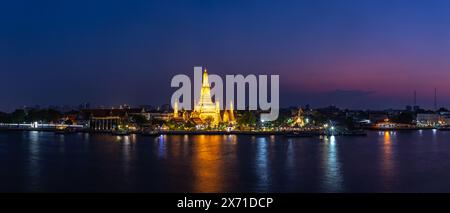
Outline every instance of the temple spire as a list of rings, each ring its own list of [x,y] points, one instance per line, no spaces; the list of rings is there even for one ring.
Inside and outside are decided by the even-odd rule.
[[[174,104],[174,112],[173,116],[174,118],[178,118],[178,100],[176,100]]]
[[[220,113],[220,103],[218,99],[214,102],[216,102],[216,112],[219,113]]]
[[[209,86],[208,74],[206,69],[205,67],[202,79],[202,86],[205,87],[209,87],[210,85]]]
[[[208,74],[206,69],[204,69],[202,80],[202,87],[200,93],[200,97],[198,103],[194,108],[195,112],[195,116],[197,116],[204,121],[208,119],[208,118],[212,118],[214,120],[213,124],[216,125],[220,122],[220,103],[218,99],[214,103],[212,100],[210,92],[210,86],[208,78]]]
[[[235,121],[234,110],[234,106],[232,101],[230,101],[229,120],[230,122],[234,122]]]

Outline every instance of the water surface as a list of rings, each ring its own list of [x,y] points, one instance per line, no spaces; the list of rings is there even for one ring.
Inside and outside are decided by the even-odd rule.
[[[222,135],[186,136],[180,135],[153,137],[146,137],[135,135],[126,136],[80,133],[60,135],[49,132],[0,132],[0,192],[7,192],[450,192],[450,132],[430,130],[421,131],[389,132],[369,132],[368,137],[340,137],[286,138],[282,136],[246,136]]]

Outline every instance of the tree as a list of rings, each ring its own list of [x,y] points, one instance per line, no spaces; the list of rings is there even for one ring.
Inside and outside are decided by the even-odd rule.
[[[393,121],[398,123],[409,124],[413,123],[414,117],[412,113],[410,112],[403,112],[398,115],[393,117],[392,120]]]
[[[133,114],[132,119],[138,126],[143,126],[149,123],[149,122],[145,116],[141,115],[134,115]]]
[[[11,123],[12,121],[11,115],[7,113],[1,112],[0,113],[0,122],[3,123]]]
[[[196,125],[195,124],[193,121],[189,120],[187,122],[186,120],[185,127],[189,129],[194,129]]]
[[[18,109],[14,111],[11,115],[11,121],[14,123],[21,123],[25,122],[25,120],[26,114],[24,110]]]
[[[62,115],[61,114],[59,111],[51,109],[49,109],[44,111],[44,119],[41,119],[46,121],[49,122],[54,122],[61,118]]]
[[[315,113],[314,112],[313,119],[315,122],[316,120],[316,124],[322,124],[327,123],[329,118],[323,114],[319,112]]]
[[[273,121],[268,122],[268,126],[272,126],[277,127],[283,126],[289,123],[290,120],[293,120],[289,118],[291,118],[292,117],[285,113],[280,113],[277,119]]]
[[[442,107],[438,109],[438,112],[446,112],[450,111],[446,108]]]
[[[64,124],[69,125],[73,125],[73,122],[69,119],[68,119],[64,121]]]
[[[42,121],[45,122],[55,122],[62,117],[61,112],[51,109],[43,109],[41,110],[31,110],[26,114],[25,121],[28,122]]]
[[[355,124],[352,118],[346,118],[344,122],[346,127],[349,129],[351,129],[355,128]]]
[[[245,111],[239,118],[238,116],[237,123],[242,127],[252,127],[256,126],[257,121],[256,117],[253,113],[249,111]]]
[[[205,122],[208,128],[210,128],[212,126],[214,119],[213,117],[209,116],[205,118]]]

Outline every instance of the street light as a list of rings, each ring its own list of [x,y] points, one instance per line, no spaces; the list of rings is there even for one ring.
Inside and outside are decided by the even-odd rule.
[[[263,119],[259,120],[261,121],[261,126],[264,130],[264,124],[265,120]]]

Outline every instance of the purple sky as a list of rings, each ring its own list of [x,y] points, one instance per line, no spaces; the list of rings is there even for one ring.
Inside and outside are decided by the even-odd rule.
[[[413,103],[413,90],[417,91],[417,103],[427,109],[433,106],[434,87],[438,90],[438,106],[450,106],[450,1],[433,0],[427,1],[403,0],[281,1],[144,1],[34,1],[18,0],[0,3],[0,109],[7,111],[23,105],[77,105],[84,102],[90,102],[94,105],[141,104],[167,104],[174,89],[169,86],[172,76],[182,73],[192,75],[194,65],[206,65],[211,73],[222,75],[229,74],[279,74],[281,83],[281,105],[285,106],[309,104],[316,107],[334,104],[340,107],[359,108],[402,108]]]

